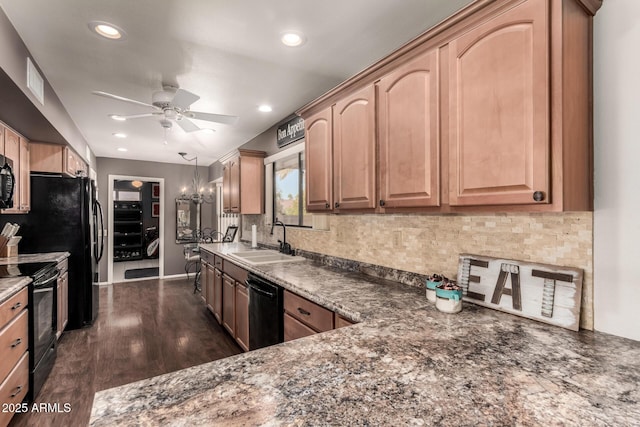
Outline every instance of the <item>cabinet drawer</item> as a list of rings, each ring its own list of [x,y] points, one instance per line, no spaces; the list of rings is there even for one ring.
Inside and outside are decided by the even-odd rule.
[[[223,269],[224,273],[228,275],[238,281],[244,284],[246,281],[248,276],[248,272],[242,268],[226,260],[225,260],[223,265]]]
[[[285,342],[312,335],[317,332],[302,323],[287,313],[284,313],[284,340]]]
[[[57,264],[57,268],[59,271],[61,277],[68,269],[68,258],[66,258],[62,261],[61,261]]]
[[[323,332],[333,329],[333,312],[322,307],[285,289],[284,296],[284,310],[294,317],[318,332]]]
[[[216,269],[222,270],[223,268],[223,263],[222,258],[216,255],[214,257],[214,265]]]
[[[24,310],[19,316],[3,329],[0,332],[0,381],[2,381],[12,370],[16,363],[27,350],[28,344],[28,310]]]
[[[28,362],[28,353],[25,353],[6,379],[0,386],[0,401],[3,404],[20,404],[24,399],[28,390],[29,369]],[[0,411],[0,426],[4,426],[7,425],[13,416],[13,412],[5,411]]]
[[[28,304],[28,293],[27,286],[20,291],[16,294],[0,305],[0,329],[2,329],[7,323],[21,312]]]
[[[213,265],[214,263],[214,255],[211,253],[207,251],[200,249],[200,254],[201,262],[208,263],[206,264]]]

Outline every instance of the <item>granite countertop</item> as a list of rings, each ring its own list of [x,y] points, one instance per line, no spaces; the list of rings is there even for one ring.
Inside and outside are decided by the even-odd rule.
[[[53,252],[51,253],[29,254],[24,254],[16,257],[0,258],[0,266],[7,266],[24,263],[35,262],[49,262],[47,261],[60,262],[70,255],[68,252]],[[0,304],[10,298],[31,282],[30,277],[11,277],[9,278],[0,278]]]
[[[465,303],[461,314],[442,314],[426,301],[423,290],[354,273],[349,273],[312,262],[252,266],[232,261],[361,323],[356,325],[269,347],[96,393],[90,425],[94,426],[173,425],[482,425],[640,425],[640,342],[588,331],[575,332]],[[247,248],[238,244],[209,244],[202,248],[223,255]]]

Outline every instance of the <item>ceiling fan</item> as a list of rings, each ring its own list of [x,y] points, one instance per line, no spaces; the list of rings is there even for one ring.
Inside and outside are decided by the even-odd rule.
[[[170,129],[174,121],[186,132],[194,132],[202,129],[189,119],[203,120],[212,122],[233,125],[240,119],[236,116],[190,111],[189,106],[197,101],[201,97],[189,91],[171,86],[164,85],[163,90],[154,92],[152,96],[152,104],[101,91],[93,91],[92,94],[117,100],[153,108],[155,110],[147,113],[128,115],[120,115],[114,116],[125,120],[149,117],[157,117],[161,119],[160,123],[163,128]]]

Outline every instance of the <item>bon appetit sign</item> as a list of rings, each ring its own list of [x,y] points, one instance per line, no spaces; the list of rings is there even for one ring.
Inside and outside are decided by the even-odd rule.
[[[277,145],[279,149],[287,145],[304,137],[304,120],[300,117],[296,116],[292,118],[281,124],[277,128]]]

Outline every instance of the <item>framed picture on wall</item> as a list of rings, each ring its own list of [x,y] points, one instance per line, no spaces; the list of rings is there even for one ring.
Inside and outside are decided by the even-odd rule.
[[[152,202],[152,217],[159,217],[160,215],[160,203],[158,202]]]
[[[160,184],[158,183],[153,183],[152,186],[152,198],[157,199],[159,199],[160,195]]]

